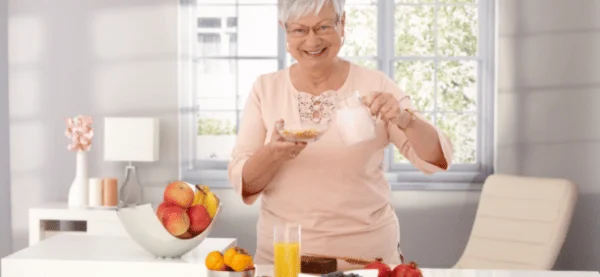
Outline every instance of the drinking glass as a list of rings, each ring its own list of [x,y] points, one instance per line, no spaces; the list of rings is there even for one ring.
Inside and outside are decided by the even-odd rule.
[[[274,229],[274,277],[296,277],[300,274],[301,258],[300,250],[301,232],[301,226],[296,223],[283,223],[275,225]]]
[[[370,140],[375,138],[375,119],[371,114],[368,108],[361,102],[359,90],[351,93],[337,97],[335,105],[337,112],[336,120],[341,137],[347,146],[350,146],[361,142]]]

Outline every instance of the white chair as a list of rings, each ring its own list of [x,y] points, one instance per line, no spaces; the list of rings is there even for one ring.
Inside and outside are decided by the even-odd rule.
[[[524,177],[505,175],[492,175],[487,178],[484,184],[473,228],[465,250],[454,268],[483,269],[542,270],[551,270],[562,247],[569,227],[578,196],[577,186],[568,180],[548,178]]]

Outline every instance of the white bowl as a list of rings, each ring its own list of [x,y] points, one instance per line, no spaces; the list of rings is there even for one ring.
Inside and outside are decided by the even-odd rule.
[[[172,235],[167,231],[158,218],[150,203],[136,206],[117,209],[117,213],[121,223],[131,238],[147,251],[159,258],[178,258],[187,253],[199,245],[210,234],[216,220],[221,210],[221,204],[219,207],[210,225],[201,234],[189,239],[181,239]]]
[[[255,270],[250,270],[238,272],[230,271],[221,271],[207,270],[208,276],[209,277],[254,277],[255,275]]]
[[[276,125],[276,129],[280,136],[286,140],[292,142],[304,142],[308,143],[317,141],[326,133],[329,127],[328,123],[313,123],[308,122],[300,124],[280,124]]]

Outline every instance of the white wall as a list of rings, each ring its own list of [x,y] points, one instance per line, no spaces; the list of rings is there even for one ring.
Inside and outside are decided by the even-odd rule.
[[[11,206],[10,197],[10,172],[9,147],[8,140],[9,136],[8,105],[8,87],[7,83],[8,79],[7,40],[7,12],[8,4],[6,0],[0,0],[0,257],[4,257],[12,252],[12,245],[11,214],[10,210]]]
[[[600,129],[597,122],[600,107],[600,0],[501,0],[500,56],[498,108],[499,121],[498,145],[498,171],[504,173],[568,178],[579,185],[581,194],[572,225],[565,246],[557,263],[557,268],[600,270],[600,216],[600,171],[596,168],[600,162]]]
[[[105,1],[59,0],[50,2],[41,0],[9,0],[10,48],[10,115],[13,230],[16,250],[26,246],[27,208],[45,202],[66,200],[67,190],[74,174],[74,155],[66,151],[66,139],[63,134],[64,117],[86,112],[95,116],[114,115],[155,115],[161,117],[161,162],[142,167],[140,172],[149,185],[157,186],[177,177],[177,147],[176,0],[109,0]],[[599,269],[597,264],[600,239],[587,234],[598,234],[598,198],[594,181],[598,179],[594,164],[599,162],[593,150],[600,151],[597,141],[599,134],[593,126],[595,95],[599,83],[593,78],[599,75],[598,2],[594,0],[571,1],[567,0],[501,0],[502,30],[500,65],[499,126],[500,151],[498,159],[500,172],[571,178],[582,186],[583,194],[565,250],[558,263],[560,269]],[[469,235],[479,196],[478,192],[455,192],[393,191],[393,203],[402,225],[402,247],[407,257],[427,267],[449,267],[458,260]],[[242,245],[253,251],[258,206],[244,206],[231,190],[218,190],[227,208],[213,235],[239,238]],[[102,162],[101,139],[97,138],[90,157],[92,174],[121,176],[121,165]],[[147,189],[149,200],[160,201],[162,188]],[[99,122],[96,127],[100,135],[103,128]],[[79,105],[66,105],[67,99]]]
[[[177,94],[177,0],[112,0],[108,1],[82,0],[9,0],[10,114],[10,136],[12,187],[12,218],[16,250],[27,246],[27,218],[28,208],[45,202],[66,201],[68,189],[75,173],[75,154],[66,150],[68,139],[64,136],[65,118],[81,113],[94,115],[96,135],[89,157],[90,175],[122,177],[124,164],[104,162],[102,156],[102,117],[120,115],[158,116],[161,121],[161,162],[139,166],[140,182],[156,186],[176,178],[178,157],[177,146],[178,119]]]

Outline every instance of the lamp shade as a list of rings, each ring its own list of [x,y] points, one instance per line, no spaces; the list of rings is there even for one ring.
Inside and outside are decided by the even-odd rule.
[[[159,160],[159,121],[157,118],[137,117],[106,117],[104,121],[104,160],[109,161],[153,162]]]

